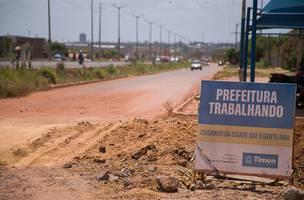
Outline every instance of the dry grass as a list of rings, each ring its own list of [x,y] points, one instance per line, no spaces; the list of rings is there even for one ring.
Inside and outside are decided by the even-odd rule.
[[[174,105],[172,101],[168,101],[164,103],[163,106],[165,109],[168,117],[171,116],[172,116],[174,108]]]

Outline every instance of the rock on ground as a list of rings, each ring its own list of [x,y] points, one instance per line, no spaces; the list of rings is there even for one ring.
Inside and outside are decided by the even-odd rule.
[[[170,193],[174,193],[178,191],[178,186],[179,182],[177,178],[169,176],[160,176],[156,178],[156,181],[159,187],[159,190],[165,192]]]

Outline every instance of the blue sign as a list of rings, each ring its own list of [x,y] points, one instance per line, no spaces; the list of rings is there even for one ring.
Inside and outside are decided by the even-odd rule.
[[[265,168],[270,168],[277,169],[278,167],[278,155],[266,154],[247,153],[243,153],[243,160],[242,165],[246,167],[250,167]]]
[[[248,127],[275,128],[293,129],[294,124],[296,89],[296,84],[281,84],[277,83],[273,84],[234,82],[210,81],[202,81],[200,106],[199,113],[199,124],[220,125],[224,125]]]

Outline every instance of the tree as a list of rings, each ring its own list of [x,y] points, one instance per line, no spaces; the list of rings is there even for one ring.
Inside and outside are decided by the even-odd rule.
[[[231,63],[232,64],[237,64],[239,60],[239,53],[235,48],[231,48],[227,50],[225,54],[225,59]]]
[[[68,57],[68,50],[64,44],[59,43],[55,42],[56,43],[52,43],[51,46],[51,52],[53,56],[55,54],[58,53],[67,57]]]

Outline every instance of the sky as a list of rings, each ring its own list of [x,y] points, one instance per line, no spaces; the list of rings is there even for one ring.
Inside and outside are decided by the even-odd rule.
[[[241,9],[241,0],[93,0],[94,4],[94,41],[98,41],[99,9],[99,3],[102,2],[102,41],[111,42],[117,41],[117,10],[112,6],[113,4],[122,5],[126,4],[126,7],[121,10],[121,41],[126,42],[136,40],[136,21],[132,14],[144,16],[139,21],[139,39],[141,42],[149,40],[149,25],[145,20],[156,21],[156,25],[153,26],[153,41],[159,41],[160,35],[159,25],[165,24],[163,31],[163,41],[168,41],[168,30],[181,35],[189,41],[220,42],[228,42],[233,43],[235,39],[235,24],[240,23]],[[48,23],[47,0],[0,0],[0,35],[13,35],[34,36],[48,38]],[[79,41],[79,33],[86,33],[89,41],[91,37],[91,0],[51,0],[51,16],[52,40],[62,42],[66,42]],[[252,5],[252,0],[247,0],[248,4]],[[173,35],[170,41],[174,41]]]

